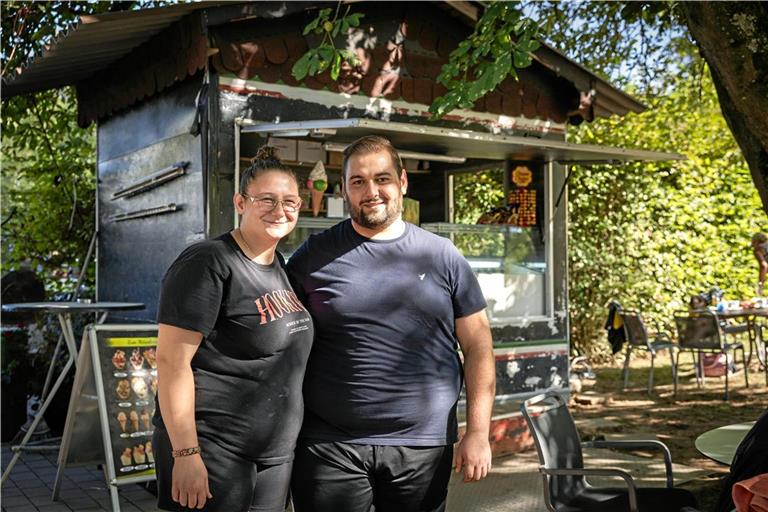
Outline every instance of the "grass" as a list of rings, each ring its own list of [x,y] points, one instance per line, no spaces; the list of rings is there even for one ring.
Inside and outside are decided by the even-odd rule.
[[[650,368],[650,357],[643,353],[633,352],[630,368],[630,382],[626,391],[620,390],[623,383],[622,366],[625,357],[617,355],[613,363],[593,367],[597,377],[594,382],[586,381],[582,393],[574,395],[572,410],[575,419],[609,419],[615,426],[603,427],[600,431],[582,432],[585,437],[604,435],[607,439],[618,434],[652,433],[669,447],[674,461],[707,471],[710,476],[682,485],[696,494],[702,511],[712,511],[720,492],[722,479],[728,472],[728,468],[705,457],[696,450],[694,442],[697,436],[711,429],[728,424],[755,420],[768,406],[768,390],[764,374],[753,357],[749,375],[750,389],[745,388],[743,370],[729,377],[730,401],[723,401],[724,378],[707,377],[703,388],[697,386],[689,354],[683,354],[677,398],[673,396],[672,370],[669,358],[666,352],[656,358],[653,394],[647,394],[647,381]],[[591,405],[578,400],[580,394],[601,397],[605,400]]]

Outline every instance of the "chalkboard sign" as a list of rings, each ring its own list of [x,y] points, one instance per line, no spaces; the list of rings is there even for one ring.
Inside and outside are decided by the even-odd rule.
[[[156,347],[158,330],[156,325],[90,325],[86,327],[79,355],[75,379],[59,456],[59,467],[54,489],[54,496],[56,500],[65,465],[99,463],[104,464],[114,512],[119,512],[117,485],[155,480],[154,457],[151,440],[153,431],[152,419],[157,388]],[[102,442],[100,447],[93,440],[99,435],[94,429],[99,426]]]

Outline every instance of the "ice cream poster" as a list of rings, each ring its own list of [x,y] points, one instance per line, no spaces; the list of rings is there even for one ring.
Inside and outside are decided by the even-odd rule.
[[[101,369],[106,405],[107,422],[110,434],[116,478],[154,473],[154,455],[152,446],[153,418],[157,385],[156,337],[106,337],[100,345]]]
[[[528,227],[536,225],[536,217],[537,203],[536,190],[530,186],[533,180],[533,173],[527,165],[518,165],[512,169],[510,180],[511,183],[507,199],[507,203],[512,211],[512,215],[509,224],[524,227]]]

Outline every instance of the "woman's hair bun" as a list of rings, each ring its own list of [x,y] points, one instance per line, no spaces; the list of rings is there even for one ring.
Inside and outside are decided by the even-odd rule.
[[[240,180],[240,191],[246,190],[250,182],[260,174],[271,171],[280,171],[289,175],[298,183],[295,174],[291,168],[282,163],[278,155],[278,148],[266,145],[259,148],[254,157],[251,158],[249,166],[241,173]]]
[[[280,162],[277,148],[270,146],[265,145],[259,148],[252,160],[252,162],[262,162],[273,161]]]

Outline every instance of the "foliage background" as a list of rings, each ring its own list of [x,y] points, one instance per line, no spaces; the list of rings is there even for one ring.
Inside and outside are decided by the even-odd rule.
[[[606,315],[605,303],[612,298],[663,323],[671,324],[673,312],[686,308],[690,296],[716,286],[725,290],[727,299],[753,298],[757,281],[757,266],[751,251],[750,234],[768,226],[757,191],[752,183],[749,170],[721,114],[712,82],[707,74],[698,77],[682,77],[670,93],[650,101],[650,109],[645,113],[583,125],[571,140],[586,143],[664,149],[683,153],[689,160],[667,164],[633,164],[615,167],[577,167],[569,184],[569,278],[572,346],[577,350],[593,354],[605,352],[603,325]]]
[[[28,265],[41,276],[49,292],[72,291],[95,226],[95,136],[93,128],[80,129],[76,121],[76,105],[71,88],[14,98],[3,103],[2,160],[2,273]],[[85,283],[87,287],[93,284],[93,265],[90,265]]]
[[[95,129],[93,125],[86,129],[77,126],[77,105],[74,88],[68,87],[60,89],[2,99],[2,153],[0,157],[2,200],[0,215],[2,221],[0,262],[2,273],[27,266],[38,273],[48,292],[73,292],[95,227]],[[11,0],[3,2],[0,58],[3,79],[11,76],[21,66],[26,63],[57,35],[58,31],[76,21],[80,15],[112,12],[160,5],[164,2],[132,1],[106,2],[73,1],[69,2],[36,2]],[[91,259],[80,297],[89,297],[92,293],[94,278],[94,265]]]

